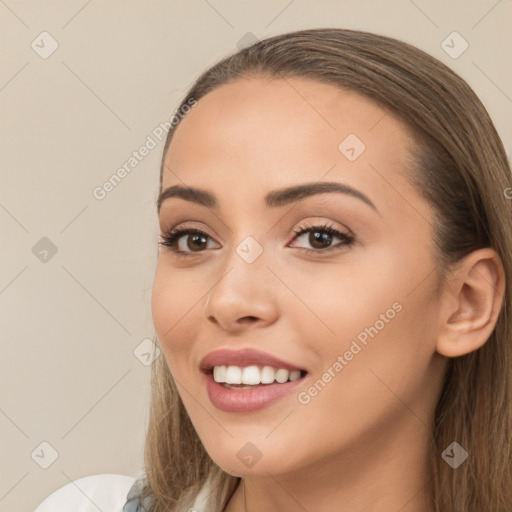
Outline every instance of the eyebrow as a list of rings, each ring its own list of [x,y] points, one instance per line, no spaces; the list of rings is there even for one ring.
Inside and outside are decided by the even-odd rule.
[[[267,193],[264,199],[266,206],[270,208],[275,208],[284,206],[307,198],[315,195],[327,193],[340,193],[354,197],[362,201],[373,209],[378,213],[378,210],[374,203],[362,192],[348,185],[335,182],[317,182],[303,184],[277,190]],[[193,187],[186,187],[179,185],[175,185],[167,188],[159,194],[157,202],[157,211],[160,212],[161,205],[166,200],[173,197],[178,198],[216,210],[219,206],[219,202],[214,194],[206,190]]]

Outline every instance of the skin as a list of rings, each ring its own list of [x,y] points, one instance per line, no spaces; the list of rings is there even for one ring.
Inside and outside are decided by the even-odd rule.
[[[225,471],[244,478],[225,510],[229,512],[298,511],[418,512],[431,510],[427,468],[432,419],[448,359],[478,349],[491,335],[501,303],[505,276],[498,256],[490,248],[474,252],[453,272],[445,275],[436,265],[432,239],[432,210],[407,181],[408,151],[415,144],[406,125],[364,96],[310,80],[249,78],[226,84],[205,95],[179,124],[165,158],[163,188],[178,184],[208,189],[218,197],[219,211],[173,197],[163,202],[158,218],[162,234],[184,224],[203,230],[210,237],[202,250],[180,259],[167,247],[160,248],[153,288],[152,307],[154,324],[166,359],[194,427],[211,457]],[[258,348],[307,370],[309,374],[296,392],[265,408],[251,413],[229,413],[216,409],[209,399],[199,369],[200,359],[215,348]],[[377,207],[378,213],[358,198],[343,194],[320,194],[280,208],[267,208],[262,199],[268,191],[319,180],[345,183],[365,193]],[[403,307],[306,406],[298,401],[297,392],[307,390],[349,347],[358,334],[374,324],[397,301]],[[330,254],[307,254],[303,248],[315,249],[308,232],[297,238],[293,230],[305,223],[313,226],[325,222],[356,237],[353,245],[345,246],[333,235]],[[349,161],[337,147],[350,134],[356,134],[367,147],[355,161]],[[252,263],[247,263],[235,250],[248,235],[256,238],[264,252]],[[236,455],[248,441],[260,451],[261,459],[249,469]],[[180,240],[180,249],[193,253],[194,247],[186,233]]]

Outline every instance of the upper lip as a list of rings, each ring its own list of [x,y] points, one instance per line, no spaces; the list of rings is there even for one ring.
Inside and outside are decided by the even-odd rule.
[[[200,362],[200,369],[205,372],[209,371],[215,366],[228,365],[243,367],[253,365],[271,366],[278,369],[280,368],[287,369],[291,371],[296,370],[303,370],[303,369],[267,353],[253,349],[248,348],[239,350],[225,349],[218,349],[207,354]]]

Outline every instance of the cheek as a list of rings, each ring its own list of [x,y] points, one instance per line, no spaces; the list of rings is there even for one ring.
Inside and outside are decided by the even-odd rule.
[[[197,308],[201,307],[199,303],[201,296],[201,290],[194,288],[184,276],[176,272],[172,272],[163,265],[159,263],[156,270],[153,286],[151,301],[152,317],[156,333],[169,363],[169,355],[177,356],[186,352],[194,332],[194,318],[197,314]]]
[[[388,323],[378,321],[380,313],[386,314],[387,309],[376,308],[370,312],[360,313],[356,318],[347,313],[337,321],[335,329],[341,332],[343,327],[349,325],[355,336],[342,336],[323,344],[320,349],[322,365],[317,367],[304,394],[298,396],[300,419],[296,424],[297,432],[316,432],[319,440],[315,449],[318,457],[322,452],[326,455],[332,450],[334,445],[348,446],[362,439],[374,439],[400,421],[412,421],[420,434],[429,422],[428,413],[431,394],[428,390],[434,381],[429,366],[432,356],[431,341],[432,335],[425,321],[425,309],[419,301],[401,299],[402,309],[393,309],[394,316],[388,313]],[[362,333],[366,342],[359,341],[364,338],[356,336]],[[329,421],[321,420],[328,417]]]
[[[361,394],[370,396],[379,390],[386,393],[386,386],[378,381],[379,372],[386,376],[386,382],[401,389],[406,381],[413,385],[415,379],[421,379],[435,351],[437,307],[439,299],[436,295],[435,278],[429,266],[428,251],[406,254],[390,246],[379,252],[372,252],[372,261],[359,260],[352,265],[340,266],[336,272],[331,268],[319,269],[314,278],[303,282],[304,288],[296,288],[297,294],[305,297],[317,315],[305,314],[299,317],[301,322],[300,331],[309,339],[314,340],[314,349],[318,357],[313,371],[317,377],[330,369],[337,375],[345,374],[344,380],[350,374],[350,387],[361,390]],[[343,356],[343,370],[338,363],[334,369],[339,356]],[[372,381],[375,385],[367,388]],[[375,368],[375,375],[370,371]]]
[[[363,340],[370,335],[364,330],[377,324],[378,331],[385,329],[399,314],[400,304],[403,300],[402,287],[400,275],[395,269],[401,265],[393,259],[396,255],[387,255],[383,249],[379,254],[373,250],[371,261],[366,261],[362,252],[353,257],[349,255],[338,264],[319,265],[315,272],[304,271],[301,280],[289,274],[287,282],[293,282],[293,293],[302,301],[290,300],[283,304],[283,315],[292,316],[302,340],[314,340],[315,347],[319,354],[336,354],[348,349],[352,340],[358,336]],[[322,364],[327,362],[321,356]]]

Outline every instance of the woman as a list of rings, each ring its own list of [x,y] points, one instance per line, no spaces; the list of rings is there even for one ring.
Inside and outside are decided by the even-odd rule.
[[[512,178],[503,145],[482,103],[463,80],[436,59],[409,45],[388,37],[342,29],[310,29],[265,39],[228,57],[202,74],[182,101],[180,122],[169,131],[162,162],[158,211],[162,239],[153,288],[152,309],[157,338],[163,354],[153,365],[151,410],[145,452],[145,478],[138,479],[123,510],[163,512],[194,510],[237,512],[361,510],[451,512],[509,511],[512,502],[511,447],[511,349],[512,202],[507,197]]]

